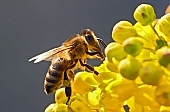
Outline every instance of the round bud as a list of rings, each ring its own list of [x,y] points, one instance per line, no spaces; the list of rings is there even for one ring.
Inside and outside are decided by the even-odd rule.
[[[62,103],[65,104],[68,98],[66,97],[65,92],[65,88],[62,88],[58,89],[55,93],[55,102],[58,104]]]
[[[151,63],[152,62],[148,63],[144,66],[144,67],[140,69],[139,74],[140,77],[142,81],[146,84],[156,86],[154,85],[158,85],[162,77],[163,73],[163,72],[160,66],[156,66],[153,62]]]
[[[130,22],[126,21],[121,21],[117,23],[113,28],[112,32],[112,36],[113,40],[119,43],[121,43],[126,39],[130,37],[132,37],[136,35],[136,31],[132,24]]]
[[[135,56],[139,55],[143,47],[143,43],[138,39],[140,38],[135,37],[131,37],[127,39],[123,42],[124,49],[126,52],[127,53],[130,55]]]
[[[118,66],[118,69],[121,75],[126,78],[132,80],[136,79],[138,77],[138,73],[140,69],[142,66],[140,62],[134,58],[132,57],[124,59],[121,61],[120,62]]]
[[[154,9],[151,5],[147,4],[142,4],[138,6],[134,12],[134,16],[135,20],[139,22],[143,25],[146,26],[144,25],[148,25],[152,24],[152,22],[156,19],[156,15],[154,11]]]
[[[120,61],[120,60],[124,59],[127,55],[125,51],[124,50],[123,46],[120,44],[115,42],[111,42],[113,43],[108,44],[106,48],[105,49],[105,54],[109,62],[112,62],[112,58],[116,58],[115,59]]]
[[[156,53],[158,58],[159,64],[165,67],[167,67],[169,65],[170,61],[170,48],[166,46],[164,48],[163,46],[160,50],[159,48]]]

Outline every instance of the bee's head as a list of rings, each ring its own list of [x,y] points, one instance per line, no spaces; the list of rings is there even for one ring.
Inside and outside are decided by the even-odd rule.
[[[84,36],[86,41],[88,45],[89,50],[93,50],[98,52],[100,56],[100,57],[104,59],[104,56],[102,52],[100,47],[99,42],[99,41],[105,46],[103,47],[107,46],[103,44],[106,44],[99,38],[97,38],[93,31],[89,29],[86,29],[82,31],[82,36]]]
[[[84,36],[86,41],[89,46],[90,47],[94,49],[97,48],[99,48],[99,42],[98,42],[96,37],[93,31],[89,29],[86,29],[82,31],[82,36]]]

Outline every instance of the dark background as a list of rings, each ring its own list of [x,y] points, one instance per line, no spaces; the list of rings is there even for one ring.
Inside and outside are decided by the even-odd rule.
[[[42,62],[38,64],[29,63],[28,59],[36,55],[52,48],[60,46],[62,42],[70,36],[75,33],[79,33],[83,29],[87,28],[91,28],[100,37],[107,43],[112,42],[111,36],[111,32],[112,28],[118,21],[123,20],[128,20],[134,23],[133,14],[134,9],[141,3],[148,3],[153,6],[158,18],[164,14],[165,9],[169,4],[169,0],[158,0],[147,2],[149,0],[143,0],[143,2],[133,0],[129,1],[117,0],[93,0],[85,1],[53,0],[0,0],[0,112],[42,112],[50,103],[54,102],[53,94],[48,96],[43,92],[43,83],[46,72],[50,63],[48,62]],[[93,65],[98,65],[98,61],[94,62],[89,62]]]

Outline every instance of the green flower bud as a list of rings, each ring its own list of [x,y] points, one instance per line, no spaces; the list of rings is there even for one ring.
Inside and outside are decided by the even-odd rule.
[[[148,63],[141,69],[140,68],[139,75],[142,81],[146,84],[156,86],[154,85],[158,85],[162,77],[163,73],[163,72],[160,66],[156,66],[153,62],[151,63],[152,62]]]
[[[156,41],[157,47],[157,49],[162,48],[164,46],[168,46],[168,44],[162,37],[161,39],[157,39]]]
[[[160,50],[159,48],[156,53],[158,57],[159,63],[161,65],[165,67],[167,67],[170,62],[170,47],[169,49],[166,45],[164,48],[163,46]]]
[[[135,56],[139,55],[143,47],[143,43],[138,39],[140,38],[135,37],[131,37],[127,39],[123,42],[124,49],[126,52],[127,53],[130,55]]]
[[[156,15],[154,11],[154,9],[151,5],[147,4],[142,4],[138,6],[134,12],[134,16],[135,20],[141,23],[141,24],[145,26],[146,25],[152,24],[152,22],[156,19]]]
[[[121,75],[126,78],[132,80],[136,79],[138,77],[138,73],[140,69],[142,66],[140,62],[134,58],[133,57],[129,57],[131,58],[128,58],[121,60],[118,66],[118,69]]]
[[[132,37],[136,35],[136,31],[132,24],[130,22],[126,21],[121,21],[117,23],[113,28],[112,32],[112,36],[113,40],[119,43],[121,43],[126,39],[130,37]]]

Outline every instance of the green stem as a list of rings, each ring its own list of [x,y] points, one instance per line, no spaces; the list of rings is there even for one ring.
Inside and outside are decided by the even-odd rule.
[[[144,59],[143,62],[152,61],[154,61],[158,59],[154,59],[148,58],[149,59]]]
[[[155,50],[150,48],[144,47],[142,48],[150,51],[155,54]]]
[[[152,25],[152,24],[149,25],[155,33],[160,40],[161,38],[155,29]]]

